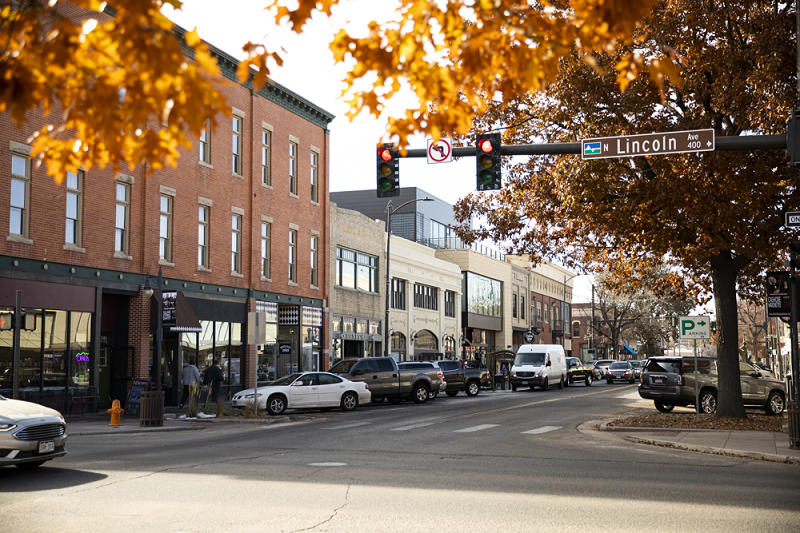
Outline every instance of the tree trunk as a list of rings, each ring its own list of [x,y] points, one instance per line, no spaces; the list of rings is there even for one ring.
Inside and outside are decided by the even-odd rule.
[[[736,277],[746,261],[740,258],[734,259],[721,254],[712,259],[711,266],[717,321],[717,343],[718,383],[716,416],[746,418],[741,392],[739,368],[738,335],[738,318],[736,292]]]

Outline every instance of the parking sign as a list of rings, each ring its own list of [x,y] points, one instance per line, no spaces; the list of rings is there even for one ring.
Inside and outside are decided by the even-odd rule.
[[[710,324],[710,317],[706,316],[681,316],[679,319],[680,340],[696,340],[711,339]]]

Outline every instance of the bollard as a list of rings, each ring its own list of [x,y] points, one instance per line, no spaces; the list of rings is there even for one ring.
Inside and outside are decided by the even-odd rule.
[[[796,450],[800,448],[800,402],[796,401],[787,402],[788,427],[790,436],[790,449]]]
[[[112,403],[112,407],[106,411],[111,415],[111,421],[109,425],[110,426],[118,427],[121,426],[120,419],[120,415],[125,411],[120,408],[120,401],[115,399]]]

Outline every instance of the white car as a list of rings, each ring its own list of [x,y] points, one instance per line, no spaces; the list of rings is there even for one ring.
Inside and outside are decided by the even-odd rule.
[[[370,403],[371,394],[366,383],[354,382],[327,372],[308,372],[287,375],[263,387],[258,387],[259,409],[265,409],[272,415],[280,415],[287,409],[320,408],[324,411],[339,406],[345,411],[353,411],[360,403]],[[254,401],[255,389],[248,389],[236,393],[232,400],[232,406],[242,408]]]
[[[63,456],[67,453],[65,446],[67,438],[67,430],[64,418],[58,411],[31,402],[8,399],[0,395],[0,466],[14,465],[20,468],[35,468],[49,460]]]

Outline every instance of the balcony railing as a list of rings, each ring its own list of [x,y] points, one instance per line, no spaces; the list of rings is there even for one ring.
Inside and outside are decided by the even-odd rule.
[[[438,238],[418,239],[417,242],[434,249],[470,249],[488,257],[504,261],[505,254],[501,253],[500,251],[480,243],[474,243],[471,245],[466,245],[457,237],[449,238]]]

